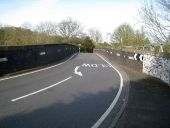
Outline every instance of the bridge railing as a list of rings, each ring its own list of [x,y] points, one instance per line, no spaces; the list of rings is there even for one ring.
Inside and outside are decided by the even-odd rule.
[[[77,52],[78,52],[78,47],[73,45],[65,44],[49,44],[45,45],[41,45],[23,46],[16,46],[0,47],[0,75],[5,75],[3,74],[11,73],[17,71],[33,68],[40,66],[47,65],[47,64],[56,63]]]

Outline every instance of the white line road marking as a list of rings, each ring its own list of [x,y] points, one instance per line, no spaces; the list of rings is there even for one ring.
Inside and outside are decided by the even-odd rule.
[[[112,110],[116,104],[120,96],[122,90],[123,84],[123,78],[120,72],[114,67],[106,60],[101,56],[100,55],[96,53],[97,57],[98,55],[99,57],[110,65],[111,65],[111,66],[115,71],[116,69],[116,73],[117,71],[120,77],[120,87],[117,94],[115,98],[109,107],[105,112],[100,118],[101,119],[96,120],[98,121],[90,128],[98,128],[101,124],[106,118]]]
[[[68,80],[72,78],[72,76],[69,77],[59,82],[45,88],[43,88],[39,90],[25,95],[11,100],[13,102],[17,101],[22,99],[36,94],[51,88],[60,84],[67,81]]]
[[[74,73],[82,77],[83,77],[82,73],[80,72],[78,72],[78,70],[80,66],[76,66],[75,71],[74,69]]]
[[[27,75],[35,73],[46,70],[56,67],[65,63],[72,59],[73,57],[77,55],[78,54],[74,54],[74,55],[70,57],[70,58],[63,62],[52,66],[41,69],[29,72],[20,74],[18,75],[13,76],[0,79],[0,82],[6,80],[15,78]]]

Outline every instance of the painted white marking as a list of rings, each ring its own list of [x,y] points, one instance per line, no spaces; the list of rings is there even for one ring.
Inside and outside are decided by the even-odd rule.
[[[118,53],[115,55],[120,56],[120,54]]]
[[[106,118],[112,110],[116,104],[120,96],[123,86],[123,78],[120,72],[114,67],[106,60],[101,56],[98,54],[96,55],[98,56],[110,65],[111,65],[111,67],[115,70],[117,71],[115,72],[118,72],[120,79],[120,87],[117,94],[115,98],[109,107],[105,112],[97,121],[91,128],[98,128],[101,124]]]
[[[82,77],[83,77],[82,73],[80,72],[78,72],[78,70],[80,66],[76,66],[75,71],[74,69],[74,73]]]
[[[72,78],[72,76],[69,77],[59,82],[45,88],[43,88],[39,90],[25,95],[11,100],[13,102],[17,101],[22,99],[36,94],[51,88],[60,84],[67,81],[68,80]]]
[[[139,61],[143,61],[143,55],[140,55],[139,59],[141,60]]]
[[[53,68],[63,64],[67,62],[73,58],[73,57],[77,55],[78,54],[74,54],[74,55],[70,57],[70,58],[63,62],[55,65],[51,66],[41,69],[29,72],[20,74],[18,75],[13,76],[0,79],[0,82],[6,80],[15,78],[27,75],[39,72]]]
[[[111,67],[111,65],[105,64],[98,64],[105,68],[106,67]]]
[[[83,64],[82,67],[97,68],[100,67],[98,68],[102,67],[104,68],[108,67],[112,67],[110,65],[106,64]]]
[[[45,55],[46,55],[46,52],[40,52],[39,55],[42,55],[40,56]]]
[[[90,64],[83,64],[82,67],[90,67]]]
[[[98,67],[98,65],[96,64],[91,64],[91,67]]]
[[[137,54],[135,52],[134,59],[135,60],[137,60]]]
[[[8,61],[8,60],[5,56],[4,58],[0,58],[0,62],[4,62]]]
[[[109,53],[112,54],[112,52]]]
[[[129,56],[128,59],[133,60],[134,60],[134,57]]]

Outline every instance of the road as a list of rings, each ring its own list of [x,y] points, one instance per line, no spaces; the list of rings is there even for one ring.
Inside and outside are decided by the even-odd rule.
[[[57,66],[44,70],[8,79],[0,80],[0,128],[89,128],[91,127],[96,128],[100,125],[102,118],[103,120],[109,111],[109,107],[114,107],[114,105],[117,101],[121,92],[122,80],[119,73],[110,65],[104,60],[95,54],[87,54],[79,54],[67,62]]]

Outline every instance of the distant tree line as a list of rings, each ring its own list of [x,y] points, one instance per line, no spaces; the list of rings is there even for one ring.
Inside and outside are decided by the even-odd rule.
[[[96,28],[89,29],[87,33],[84,32],[83,25],[79,22],[70,18],[64,20],[59,23],[47,22],[43,22],[33,28],[31,24],[25,23],[19,27],[8,26],[4,26],[0,24],[0,46],[19,45],[35,45],[40,44],[63,43],[68,43],[81,46],[82,51],[91,51],[95,46],[110,47],[112,44],[115,48],[124,47],[129,47],[133,48],[140,47],[152,47],[159,50],[160,47],[161,51],[165,51],[170,52],[170,0],[143,0],[142,6],[140,10],[140,14],[142,21],[143,25],[141,29],[135,30],[129,23],[125,23],[117,27],[110,35],[111,45],[106,42],[103,43],[102,33]]]
[[[81,46],[84,50],[85,51],[91,51],[93,50],[90,50],[94,48],[94,43],[92,39],[83,32],[83,28],[81,24],[78,22],[69,18],[65,20],[64,20],[57,24],[58,23],[47,22],[43,22],[38,25],[33,29],[31,24],[27,23],[25,23],[20,27],[6,26],[0,25],[0,46],[9,46],[28,45],[48,44],[69,43],[67,44],[81,45]]]
[[[148,44],[150,43],[149,40],[145,34],[146,33],[142,30],[144,29],[138,30],[135,31],[129,24],[123,24],[121,25],[117,28],[115,30],[112,34],[111,37],[112,42],[115,43],[119,43],[120,45],[127,46],[132,46]]]
[[[126,23],[123,24],[117,27],[113,32],[110,37],[112,43],[110,44],[115,48],[120,48],[122,49],[127,48],[136,49],[134,48],[140,49],[144,51],[145,48],[155,52],[169,52],[170,54],[170,1],[168,0],[143,0],[143,2],[142,6],[140,10],[140,15],[142,20],[143,26],[142,24],[141,29],[136,30],[130,25]],[[102,46],[109,46],[106,44],[100,44],[100,43],[97,45]]]
[[[159,43],[155,43],[155,41],[151,39],[155,39],[154,34],[152,37],[148,36],[148,35],[142,27],[142,29],[134,30],[131,26],[131,25],[125,23],[119,26],[115,29],[111,35],[111,42],[112,40],[111,46],[117,49],[120,49],[128,51],[147,52],[153,52],[157,53],[162,52],[170,53],[170,42],[169,44],[167,39],[165,43],[164,41],[159,39]],[[104,46],[104,45],[104,44],[100,44],[100,46]],[[107,47],[109,47],[106,44],[105,45]],[[149,37],[151,38],[148,38]]]

